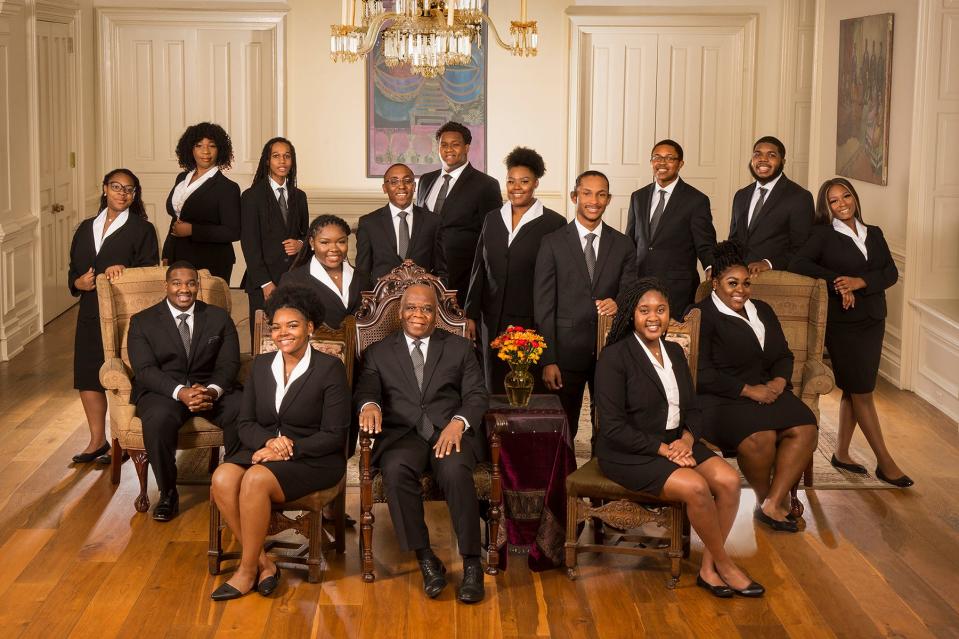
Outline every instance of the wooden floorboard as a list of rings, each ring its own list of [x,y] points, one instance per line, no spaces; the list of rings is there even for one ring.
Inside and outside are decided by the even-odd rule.
[[[666,590],[667,565],[654,558],[580,554],[578,579],[570,582],[564,571],[530,572],[522,556],[509,556],[509,570],[486,580],[487,598],[481,605],[463,606],[454,599],[462,571],[444,504],[426,505],[434,548],[449,569],[450,587],[435,600],[425,599],[415,559],[397,548],[387,508],[377,505],[375,531],[376,583],[361,582],[355,530],[348,532],[346,555],[329,554],[323,583],[308,584],[304,574],[285,569],[280,591],[270,600],[254,595],[226,604],[213,604],[208,594],[226,578],[209,576],[206,559],[208,496],[202,485],[181,487],[181,516],[162,525],[132,509],[137,488],[134,470],[127,462],[120,486],[111,485],[107,469],[71,466],[70,457],[87,443],[84,416],[76,392],[71,389],[74,310],[58,319],[14,361],[0,364],[0,602],[0,627],[5,637],[82,638],[151,637],[471,637],[496,639],[685,637],[838,638],[888,637],[959,638],[959,432],[955,423],[924,401],[881,382],[876,397],[888,444],[917,485],[911,490],[821,490],[804,493],[806,531],[796,535],[771,533],[752,524],[753,495],[745,491],[729,544],[730,552],[753,577],[767,586],[767,596],[759,600],[716,600],[694,585],[695,564],[702,552],[697,538],[678,589]],[[839,400],[835,393],[822,401],[823,415],[834,420]],[[356,516],[359,496],[350,490],[347,508]],[[873,458],[858,459],[871,469]]]

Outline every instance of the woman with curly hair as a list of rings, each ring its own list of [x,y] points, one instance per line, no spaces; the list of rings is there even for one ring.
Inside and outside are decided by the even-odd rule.
[[[99,371],[104,362],[98,301],[96,290],[96,276],[104,273],[109,281],[119,277],[124,269],[130,267],[155,266],[159,260],[156,230],[147,218],[138,177],[128,169],[118,167],[103,177],[99,214],[80,223],[71,243],[68,283],[71,294],[80,298],[74,349],[74,386],[79,392],[90,430],[90,439],[86,448],[72,458],[74,463],[109,463],[110,445],[107,441],[105,427],[107,400],[104,389],[99,380]]]
[[[701,415],[696,405],[695,389],[683,349],[678,344],[663,340],[669,324],[670,313],[666,285],[654,278],[643,278],[621,296],[605,348],[598,359],[595,384],[598,425],[596,452],[601,470],[610,479],[630,490],[647,492],[666,500],[684,502],[691,526],[697,531],[705,546],[696,584],[717,597],[728,598],[734,596],[758,597],[764,594],[764,587],[752,580],[729,558],[724,546],[738,509],[740,490],[740,477],[728,464],[698,441],[701,434]]]
[[[547,234],[566,225],[566,220],[562,215],[545,207],[535,196],[535,191],[546,170],[543,159],[535,150],[517,146],[504,159],[507,169],[507,202],[486,214],[474,256],[469,287],[464,309],[468,319],[468,337],[478,341],[482,349],[488,387],[491,393],[502,392],[504,379],[509,369],[491,350],[489,344],[510,325],[532,328],[534,323],[532,277],[541,240]],[[533,374],[534,379],[540,379],[540,374]]]
[[[232,144],[229,136],[221,126],[206,121],[188,127],[179,140],[176,149],[178,163],[184,170],[177,177],[166,203],[168,214],[173,218],[164,244],[162,257],[168,265],[178,261],[188,261],[198,269],[208,269],[210,273],[229,282],[235,258],[232,243],[240,239],[240,190],[238,185],[224,175],[223,171],[231,167],[233,156]]]
[[[702,311],[697,384],[700,405],[703,410],[704,438],[724,451],[736,454],[740,469],[756,495],[755,519],[776,531],[798,532],[798,525],[790,513],[790,490],[799,479],[816,448],[818,435],[815,414],[790,390],[794,358],[775,312],[763,301],[750,299],[751,276],[739,247],[734,241],[723,241],[715,246],[712,274],[712,294],[697,305]]]
[[[310,336],[324,318],[323,304],[313,289],[282,285],[267,301],[266,308],[272,339],[279,350],[257,356],[244,390],[242,406],[238,421],[240,449],[217,468],[212,479],[211,494],[228,526],[242,546],[241,562],[232,577],[213,592],[211,597],[218,601],[238,598],[255,589],[264,597],[276,591],[280,578],[280,570],[263,549],[273,504],[296,500],[311,493],[336,486],[346,470],[345,444],[351,417],[350,393],[344,365],[339,359],[315,350],[310,345]]]

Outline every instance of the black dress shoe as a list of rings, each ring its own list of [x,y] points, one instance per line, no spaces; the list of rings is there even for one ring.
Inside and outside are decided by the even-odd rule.
[[[832,466],[855,473],[855,474],[866,475],[867,471],[863,465],[854,463],[846,463],[842,462],[833,454],[830,462]]]
[[[481,602],[485,596],[484,575],[482,565],[479,559],[475,558],[464,561],[463,571],[464,569],[463,579],[457,591],[457,597],[461,602],[469,604]]]
[[[795,533],[799,531],[797,522],[788,519],[784,520],[777,520],[764,513],[759,506],[754,511],[754,519],[766,525],[775,531],[779,531]]]
[[[277,564],[275,574],[272,575],[261,580],[256,586],[258,593],[266,598],[273,593],[279,585],[281,573],[279,566]]]
[[[718,598],[732,598],[734,594],[733,589],[724,583],[723,585],[717,586],[712,585],[707,582],[697,573],[696,584],[697,586],[710,592],[714,596]]]
[[[178,494],[176,490],[172,490],[162,495],[153,512],[153,519],[157,521],[166,522],[170,521],[177,515],[179,510],[178,501]]]
[[[877,467],[875,473],[877,478],[884,482],[885,482],[900,488],[905,488],[913,486],[914,482],[911,478],[904,474],[898,478],[889,478],[882,472],[878,466]]]
[[[89,463],[93,461],[110,450],[110,443],[106,443],[95,451],[88,453],[81,453],[77,454],[72,457],[72,462],[79,464]]]
[[[753,598],[763,597],[765,589],[759,582],[751,581],[747,587],[741,590],[738,590],[730,586],[728,587],[734,594],[742,597]]]
[[[211,598],[215,601],[225,601],[239,598],[251,592],[242,593],[228,583],[224,583],[211,593]]]
[[[423,585],[425,594],[431,598],[437,597],[447,585],[447,581],[445,577],[446,569],[444,565],[437,556],[433,555],[425,559],[418,561],[423,577]]]

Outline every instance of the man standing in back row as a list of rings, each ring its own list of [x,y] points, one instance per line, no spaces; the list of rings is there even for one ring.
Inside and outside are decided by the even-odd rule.
[[[459,306],[464,308],[474,255],[486,213],[502,206],[501,189],[497,180],[473,168],[467,161],[472,135],[468,128],[457,122],[448,122],[437,130],[436,137],[443,168],[422,175],[417,191],[416,205],[441,216],[440,238],[446,260],[449,288],[456,289]]]

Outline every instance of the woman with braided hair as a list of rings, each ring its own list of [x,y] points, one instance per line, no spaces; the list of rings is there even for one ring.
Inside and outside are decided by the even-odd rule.
[[[690,522],[706,546],[696,584],[717,597],[728,598],[733,596],[760,597],[766,590],[742,571],[727,554],[724,545],[738,510],[740,491],[740,477],[727,463],[699,442],[701,422],[691,375],[682,346],[663,340],[670,318],[666,287],[656,278],[643,278],[618,300],[618,309],[604,349],[597,362],[595,387],[598,424],[596,455],[603,473],[610,479],[631,490],[648,492],[665,500],[684,502]]]

